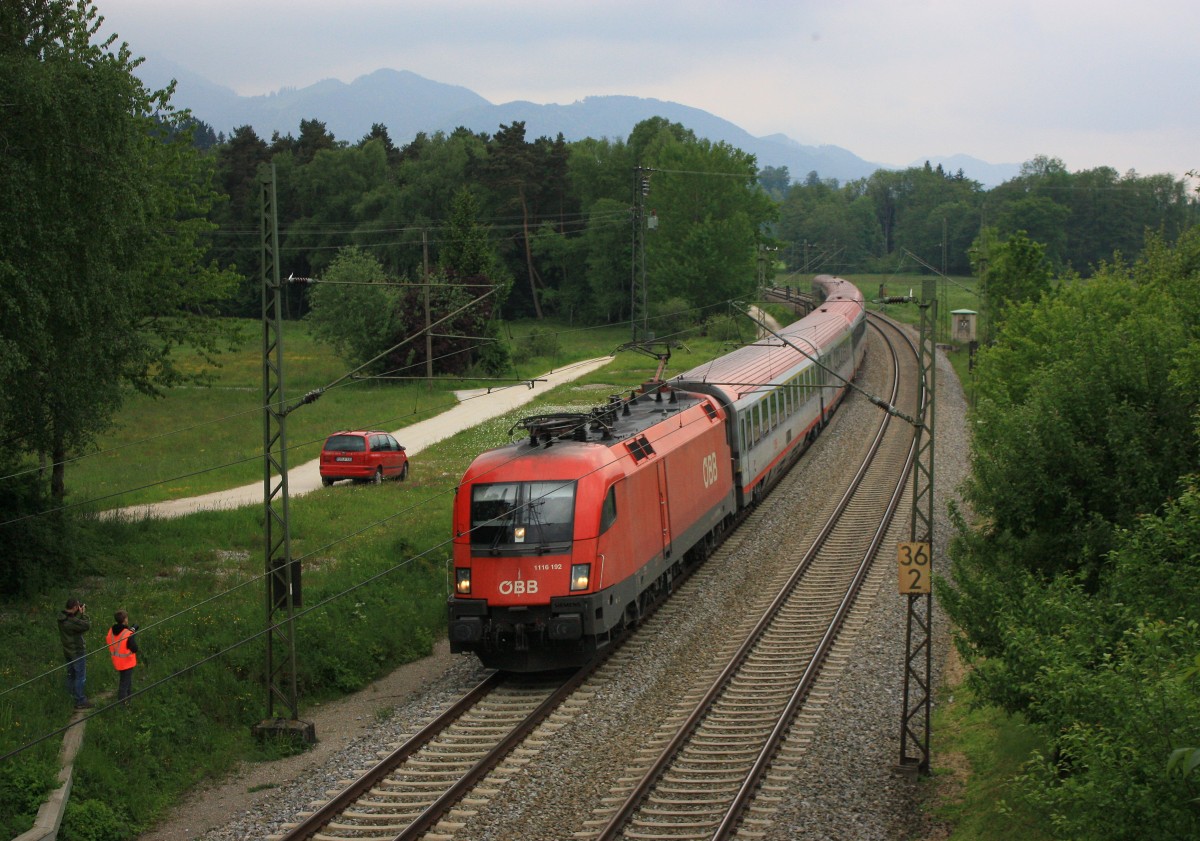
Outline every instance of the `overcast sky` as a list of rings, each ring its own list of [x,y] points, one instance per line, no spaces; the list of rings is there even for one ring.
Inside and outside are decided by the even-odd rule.
[[[920,0],[553,0],[94,0],[106,20],[102,32],[118,34],[137,55],[162,55],[218,84],[248,96],[333,78],[347,82],[381,68],[410,71],[434,81],[464,86],[496,104],[517,100],[566,104],[591,95],[621,94],[669,100],[708,111],[758,136],[781,133],[808,145],[839,145],[872,162],[902,166],[927,157],[964,153],[992,163],[1020,163],[1040,154],[1060,158],[1071,171],[1107,166],[1146,174],[1200,170],[1200,3],[1195,0]]]

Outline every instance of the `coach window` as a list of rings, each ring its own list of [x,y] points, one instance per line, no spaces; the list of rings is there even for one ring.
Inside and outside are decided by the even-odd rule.
[[[615,491],[615,484],[609,488],[602,506],[600,529],[601,534],[605,533],[615,522],[617,515],[617,509]]]

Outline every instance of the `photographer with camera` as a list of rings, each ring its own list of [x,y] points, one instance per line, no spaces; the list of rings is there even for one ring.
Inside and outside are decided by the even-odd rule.
[[[138,645],[135,635],[137,627],[128,625],[128,613],[124,610],[117,610],[114,615],[114,623],[106,634],[106,643],[119,677],[117,700],[127,706],[132,690],[132,673],[137,664]]]
[[[90,629],[90,620],[86,613],[86,607],[77,598],[69,598],[65,604],[65,609],[60,612],[57,618],[64,657],[66,661],[66,678],[68,690],[73,697],[76,709],[87,709],[92,706],[85,694],[86,668],[86,646],[83,634]]]

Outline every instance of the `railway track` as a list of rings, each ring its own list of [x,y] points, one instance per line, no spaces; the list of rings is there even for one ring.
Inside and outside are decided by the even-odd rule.
[[[870,564],[859,528],[825,528],[820,544],[790,561],[796,572],[771,604],[747,605],[747,612],[775,614],[720,641],[701,676],[708,690],[693,690],[677,701],[674,713],[661,718],[660,733],[642,747],[613,792],[587,820],[586,809],[576,816],[577,837],[725,837],[749,813],[760,821],[769,798],[755,797],[796,753],[786,740],[820,704],[820,676],[842,662],[833,648],[840,636],[826,617],[840,615],[843,626],[855,603],[851,591],[865,580]],[[549,681],[492,677],[354,781],[277,839],[383,839],[472,837],[471,819],[490,808],[520,767],[534,761],[558,730],[576,725],[597,689],[648,655],[648,634],[634,633],[606,659],[574,674]],[[889,506],[878,490],[868,491],[885,467],[863,469],[840,506],[843,522],[876,519]],[[702,580],[708,567],[719,568],[721,556],[734,553],[766,506],[760,506],[695,575]],[[906,436],[893,430],[879,434],[879,449],[892,452]],[[675,600],[669,600],[655,621],[670,622]],[[899,500],[892,486],[891,507]],[[876,545],[884,532],[876,525]]]
[[[813,544],[796,559],[795,571],[721,673],[697,702],[685,721],[653,751],[646,751],[646,765],[624,778],[629,790],[612,798],[576,837],[599,839],[718,839],[731,837],[758,795],[760,785],[799,714],[821,707],[821,696],[812,692],[838,639],[845,630],[859,594],[900,505],[913,452],[912,428],[894,429],[895,424],[885,416],[865,462]],[[900,409],[916,415],[915,404]],[[764,822],[761,806],[756,821]]]
[[[493,768],[543,720],[576,691],[586,675],[585,669],[570,677],[516,677],[493,673],[420,731],[331,796],[330,800],[282,835],[271,836],[279,841],[300,841],[304,839],[388,839],[422,831],[430,817],[444,815],[474,780]]]

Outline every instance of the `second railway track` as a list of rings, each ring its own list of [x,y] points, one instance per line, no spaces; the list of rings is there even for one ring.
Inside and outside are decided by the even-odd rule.
[[[864,464],[816,540],[804,552],[796,549],[794,573],[724,669],[672,736],[664,735],[662,749],[631,782],[629,792],[616,808],[602,808],[610,816],[589,821],[591,827],[576,836],[602,839],[713,839],[731,837],[754,798],[758,782],[769,768],[792,723],[804,706],[838,637],[842,634],[901,500],[912,452],[912,429],[893,430],[885,417]],[[907,413],[914,413],[915,406],[900,406]]]

